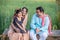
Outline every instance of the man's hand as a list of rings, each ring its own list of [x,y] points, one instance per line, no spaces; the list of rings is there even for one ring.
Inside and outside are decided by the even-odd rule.
[[[36,29],[36,33],[40,32],[40,31],[37,27]]]

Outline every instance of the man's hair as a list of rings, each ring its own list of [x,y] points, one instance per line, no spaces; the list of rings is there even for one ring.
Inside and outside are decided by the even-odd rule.
[[[40,6],[41,7],[37,7],[36,10],[40,10],[40,12],[44,12],[44,9]]]

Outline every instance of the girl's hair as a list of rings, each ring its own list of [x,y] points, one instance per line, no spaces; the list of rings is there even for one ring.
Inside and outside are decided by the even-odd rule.
[[[20,9],[16,9],[15,12],[14,17],[17,17],[20,11],[21,12],[22,11],[21,8]]]
[[[25,7],[23,7],[22,10],[25,9],[26,9],[26,12],[28,12],[28,9]]]

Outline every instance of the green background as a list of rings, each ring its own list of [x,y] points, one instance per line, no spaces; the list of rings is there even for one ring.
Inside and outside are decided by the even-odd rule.
[[[59,3],[60,5],[59,0],[0,0],[0,34],[6,29],[4,28],[8,28],[11,22],[12,18],[14,14],[14,10],[18,8],[27,7],[28,9],[28,18],[27,29],[30,29],[30,25],[31,19],[36,10],[36,7],[41,6],[44,8],[45,12],[45,13],[49,14],[52,20],[52,28],[53,30],[58,29],[60,29],[60,18],[59,20],[60,16],[60,11],[59,13],[60,9]]]

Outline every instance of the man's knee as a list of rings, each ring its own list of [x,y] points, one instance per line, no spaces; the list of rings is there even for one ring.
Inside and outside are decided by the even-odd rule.
[[[34,30],[30,30],[30,34],[34,34],[36,32]]]
[[[35,34],[33,30],[30,30],[30,38],[33,39],[34,39]]]
[[[48,37],[48,34],[46,33],[42,33],[41,37],[46,38]]]

